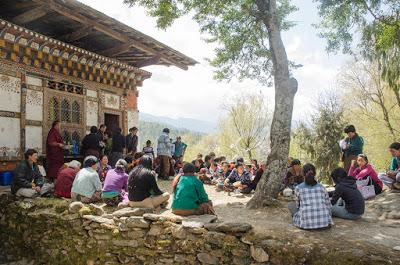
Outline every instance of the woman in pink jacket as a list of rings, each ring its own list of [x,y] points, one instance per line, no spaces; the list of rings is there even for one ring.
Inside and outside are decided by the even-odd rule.
[[[359,154],[357,158],[357,161],[353,159],[348,175],[354,177],[358,180],[367,179],[365,178],[370,177],[374,186],[375,190],[375,194],[377,195],[381,193],[383,188],[383,184],[381,180],[378,178],[378,174],[371,164],[369,164],[367,156],[363,154]]]

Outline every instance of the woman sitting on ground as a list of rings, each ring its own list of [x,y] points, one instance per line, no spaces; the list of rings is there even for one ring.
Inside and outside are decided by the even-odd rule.
[[[290,187],[288,188],[294,189],[297,185],[301,184],[304,180],[304,178],[302,170],[301,161],[297,159],[293,159],[290,163],[290,166],[284,180],[285,187]]]
[[[157,208],[168,202],[170,195],[161,191],[158,186],[156,180],[156,173],[152,169],[152,157],[145,155],[140,158],[138,166],[133,169],[129,175],[128,185],[129,195],[129,206],[134,207]]]
[[[100,161],[99,159],[98,167],[97,171],[101,182],[104,183],[106,176],[108,171],[112,169],[112,167],[108,164],[109,162],[108,157],[107,155],[104,155],[100,156]]]
[[[76,176],[72,186],[71,193],[71,198],[76,201],[80,201],[84,203],[90,203],[95,202],[100,200],[101,198],[102,183],[100,181],[99,176],[97,172],[97,158],[94,156],[87,156],[84,161],[84,168],[79,171]]]
[[[389,147],[389,151],[392,157],[392,158],[389,170],[385,173],[382,173],[378,176],[381,181],[392,190],[395,189],[400,189],[400,143],[398,142],[393,142]]]
[[[225,181],[225,187],[229,190],[237,189],[242,193],[246,193],[244,194],[250,193],[252,189],[250,187],[252,180],[250,173],[244,170],[244,166],[242,163],[238,163],[235,168],[228,177]]]
[[[297,227],[308,230],[311,229],[319,229],[328,228],[333,224],[331,214],[331,202],[328,193],[323,185],[322,185],[315,180],[316,172],[314,165],[310,164],[306,164],[303,168],[303,173],[305,176],[305,181],[295,188],[295,192],[296,202],[293,202],[288,205],[290,211],[293,217],[293,224]]]
[[[345,219],[355,220],[360,218],[364,214],[365,204],[364,198],[358,189],[357,190],[356,179],[350,176],[348,176],[344,168],[337,168],[331,172],[331,177],[335,185],[335,190],[333,193],[331,201],[332,205],[332,216],[333,216]]]
[[[369,164],[368,158],[367,156],[363,154],[359,154],[357,158],[357,161],[353,160],[351,164],[351,166],[348,175],[354,177],[358,180],[362,180],[367,178],[370,177],[372,181],[373,186],[374,184],[375,194],[377,195],[381,193],[383,188],[383,184],[381,180],[378,178],[378,174],[375,170],[371,164]]]
[[[126,174],[127,163],[124,159],[119,159],[116,164],[114,169],[108,171],[104,184],[102,195],[102,197],[107,205],[112,206],[116,206],[123,201],[123,198],[128,189],[128,174]]]
[[[70,198],[71,198],[71,188],[77,173],[79,172],[81,165],[82,164],[78,161],[74,160],[70,162],[69,162],[67,167],[60,170],[57,175],[57,180],[55,184],[54,193],[57,197]]]
[[[203,183],[195,176],[195,166],[190,163],[186,163],[183,168],[183,175],[179,177],[179,174],[174,180],[174,195],[172,207],[172,213],[183,216],[192,215],[215,214],[212,203],[209,199],[207,194],[204,189]]]

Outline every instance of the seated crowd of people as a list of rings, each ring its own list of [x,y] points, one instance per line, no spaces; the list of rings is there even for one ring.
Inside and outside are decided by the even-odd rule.
[[[133,207],[164,208],[168,203],[170,195],[158,187],[157,180],[164,169],[157,160],[151,147],[151,142],[147,141],[143,152],[130,153],[124,157],[119,157],[112,165],[107,155],[90,151],[84,159],[82,164],[75,160],[63,165],[58,171],[52,183],[45,180],[37,165],[38,151],[31,149],[26,150],[25,158],[15,169],[11,190],[16,196],[32,198],[38,196],[57,196],[87,203],[102,201],[111,206],[116,206],[121,204]],[[332,171],[331,178],[336,190],[330,192],[316,180],[317,172],[315,166],[309,163],[302,166],[301,160],[290,158],[286,175],[282,179],[281,193],[294,194],[295,202],[289,203],[289,209],[292,214],[294,226],[304,229],[319,229],[328,228],[333,224],[332,216],[353,220],[359,219],[364,213],[365,200],[381,193],[385,184],[391,189],[400,189],[400,143],[396,142],[388,146],[392,158],[390,169],[385,173],[378,174],[365,155],[361,153],[353,157],[348,170],[340,167]],[[204,157],[201,153],[190,163],[183,162],[183,155],[174,158],[176,162],[168,165],[174,173],[164,172],[167,176],[175,176],[172,182],[173,195],[172,212],[181,215],[216,214],[213,205],[204,188],[204,184],[215,185],[217,190],[238,193],[248,194],[255,190],[261,178],[267,170],[266,161],[258,164],[257,159],[245,164],[243,158],[237,158],[228,162],[224,156],[216,157],[215,153],[212,152]],[[358,137],[350,127],[350,135]],[[343,150],[350,148],[351,144],[347,143]],[[172,153],[168,153],[167,157],[172,157]]]

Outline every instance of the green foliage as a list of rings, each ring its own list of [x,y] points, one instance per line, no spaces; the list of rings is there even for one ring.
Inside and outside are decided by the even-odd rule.
[[[263,93],[241,93],[227,100],[227,103],[222,107],[227,111],[228,115],[220,121],[218,128],[219,144],[219,151],[228,157],[240,156],[249,159],[256,158],[258,159],[267,157],[268,148],[267,144],[272,116],[271,111],[265,102]]]
[[[339,98],[335,94],[331,94],[324,98],[321,97],[316,112],[312,117],[310,126],[302,122],[295,131],[293,137],[299,145],[299,148],[305,151],[309,157],[312,163],[314,163],[319,173],[320,179],[325,182],[330,182],[329,178],[330,172],[338,166],[341,152],[338,141],[343,138],[343,129],[345,125],[344,120],[344,111]]]
[[[398,92],[400,88],[400,1],[396,0],[353,0],[351,1],[313,0],[318,3],[319,13],[322,19],[318,26],[321,36],[326,39],[328,43],[327,47],[328,51],[336,51],[341,49],[346,53],[351,53],[354,36],[361,34],[358,46],[364,58],[379,62],[381,66],[381,74],[383,79],[387,81],[391,88]]]
[[[257,80],[264,84],[270,84],[273,66],[271,59],[271,51],[269,47],[268,32],[257,10],[256,0],[125,0],[124,2],[131,5],[140,5],[145,7],[148,11],[150,15],[157,18],[157,25],[161,28],[165,28],[171,25],[176,19],[185,14],[189,14],[193,15],[193,19],[199,24],[201,32],[206,36],[206,41],[216,44],[215,53],[215,58],[209,60],[210,64],[215,67],[215,78],[218,80],[230,80],[234,78],[242,80],[247,78]],[[277,22],[281,30],[286,30],[295,24],[286,20],[287,16],[297,9],[287,0],[279,0],[277,4]]]

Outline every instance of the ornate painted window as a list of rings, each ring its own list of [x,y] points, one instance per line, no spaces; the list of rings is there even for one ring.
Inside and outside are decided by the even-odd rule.
[[[75,99],[72,104],[71,115],[72,120],[71,118],[72,123],[79,124],[81,123],[81,109],[79,104]]]
[[[53,121],[55,120],[59,120],[60,108],[59,103],[57,99],[58,98],[52,97],[49,102],[49,120]]]
[[[69,101],[67,99],[63,99],[61,103],[61,122],[71,123],[71,109]]]

